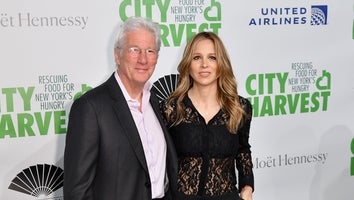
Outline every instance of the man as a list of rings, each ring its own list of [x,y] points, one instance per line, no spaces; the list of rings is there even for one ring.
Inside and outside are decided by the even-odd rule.
[[[155,69],[161,44],[160,37],[160,30],[157,24],[143,18],[129,18],[123,24],[115,44],[114,54],[117,70],[106,82],[86,93],[74,102],[70,112],[64,157],[64,200],[136,200],[171,199],[174,192],[177,170],[177,159],[173,144],[163,123],[158,106],[158,100],[154,94],[150,92],[151,85],[148,81]]]

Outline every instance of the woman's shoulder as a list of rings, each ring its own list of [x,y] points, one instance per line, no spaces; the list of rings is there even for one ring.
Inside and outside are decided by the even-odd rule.
[[[251,105],[250,101],[246,98],[240,95],[237,97],[239,97],[239,101],[241,105],[247,105],[251,106]]]

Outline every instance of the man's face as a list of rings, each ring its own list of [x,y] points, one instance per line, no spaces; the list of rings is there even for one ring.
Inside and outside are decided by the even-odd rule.
[[[122,53],[120,56],[117,49],[115,49],[115,60],[118,66],[118,73],[124,85],[129,88],[143,87],[144,85],[152,75],[154,71],[156,63],[157,63],[158,53],[156,49],[154,35],[150,32],[144,29],[136,30],[127,33],[126,38],[126,42],[124,47],[122,47]]]

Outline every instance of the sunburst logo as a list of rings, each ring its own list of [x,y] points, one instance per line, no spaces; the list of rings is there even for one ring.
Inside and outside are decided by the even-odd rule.
[[[177,86],[179,75],[177,74],[171,74],[160,78],[155,82],[154,82],[152,90],[156,95],[160,101],[162,101],[168,98],[173,91],[177,88]]]
[[[36,164],[38,165],[31,166],[23,170],[19,173],[16,176],[11,182],[8,188],[15,191],[19,192],[36,197],[40,197],[47,196],[51,194],[63,186],[64,175],[64,171],[59,167],[53,165],[43,164]]]

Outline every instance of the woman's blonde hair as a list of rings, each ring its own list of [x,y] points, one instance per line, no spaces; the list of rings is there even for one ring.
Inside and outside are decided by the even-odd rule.
[[[217,98],[220,103],[221,107],[229,116],[227,124],[228,130],[232,133],[236,133],[242,121],[243,116],[245,113],[240,104],[237,89],[237,85],[228,54],[222,41],[214,32],[200,32],[191,38],[188,42],[184,50],[183,56],[178,66],[179,77],[178,82],[178,86],[168,99],[166,103],[167,108],[166,112],[168,121],[174,125],[177,125],[182,122],[185,115],[185,111],[181,105],[183,100],[187,94],[189,89],[193,86],[193,80],[190,75],[190,66],[197,43],[202,40],[211,40],[215,46],[217,65]],[[176,100],[177,110],[175,122],[171,122],[172,106],[172,101]]]

